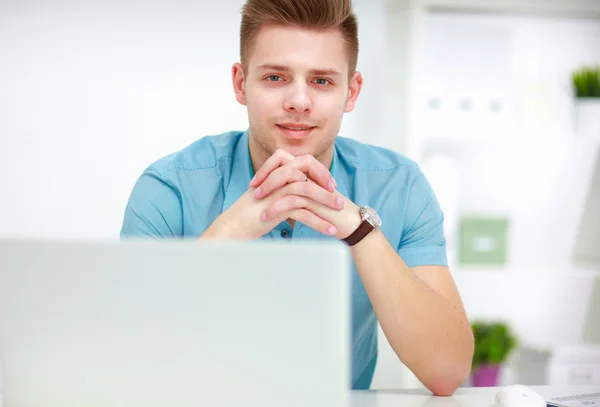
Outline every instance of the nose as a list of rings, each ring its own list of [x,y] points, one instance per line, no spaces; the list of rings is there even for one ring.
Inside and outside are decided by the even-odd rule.
[[[313,107],[312,100],[310,96],[308,87],[306,83],[302,83],[299,81],[293,84],[295,85],[289,87],[290,91],[286,96],[284,103],[284,107],[286,111],[297,113],[307,113],[311,111]]]

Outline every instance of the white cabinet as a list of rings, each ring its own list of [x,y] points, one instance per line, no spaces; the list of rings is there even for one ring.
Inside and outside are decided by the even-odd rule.
[[[589,346],[583,346],[579,347],[558,347],[553,350],[547,369],[547,374],[548,384],[557,386],[564,385],[572,386],[575,385],[600,385],[600,346],[595,347]]]
[[[513,365],[509,367],[514,368],[515,382],[526,385],[535,385],[568,386],[589,385],[600,386],[600,345],[582,345],[563,346],[559,345],[551,346],[524,346],[519,349]]]

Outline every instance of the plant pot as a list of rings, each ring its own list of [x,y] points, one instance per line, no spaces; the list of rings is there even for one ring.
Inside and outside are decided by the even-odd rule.
[[[600,140],[600,97],[580,98],[575,100],[575,127],[578,137],[589,137]]]
[[[498,381],[500,368],[500,365],[491,365],[483,364],[473,371],[471,377],[471,385],[474,387],[493,387],[498,385]]]

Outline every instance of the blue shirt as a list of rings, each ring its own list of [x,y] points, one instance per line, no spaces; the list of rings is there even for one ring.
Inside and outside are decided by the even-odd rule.
[[[204,137],[180,151],[169,155],[150,165],[137,180],[126,207],[120,238],[197,238],[223,212],[231,206],[248,188],[254,174],[249,153],[248,131]],[[331,172],[338,185],[337,190],[358,205],[369,205],[377,211],[383,223],[382,232],[409,267],[424,265],[447,265],[442,211],[427,180],[414,162],[394,152],[338,136],[335,143]],[[377,361],[377,319],[367,294],[355,267],[352,269],[352,389],[369,389]],[[287,240],[291,242],[298,239],[333,239],[298,222],[293,230],[287,222],[283,222],[262,238]]]

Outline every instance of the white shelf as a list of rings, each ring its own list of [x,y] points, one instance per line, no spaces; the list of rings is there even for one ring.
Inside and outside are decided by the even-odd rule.
[[[498,13],[521,14],[549,15],[567,17],[588,17],[600,18],[600,3],[596,0],[571,0],[567,1],[561,0],[417,0],[410,4],[424,7],[431,11],[446,11],[476,13]],[[405,0],[399,2],[406,4]]]

